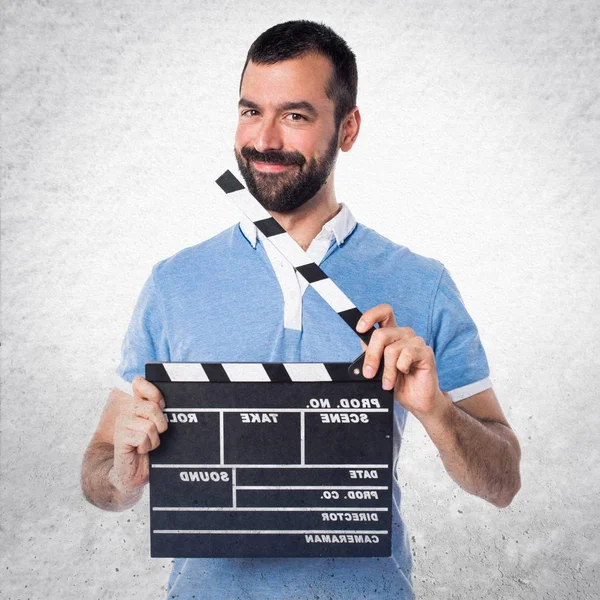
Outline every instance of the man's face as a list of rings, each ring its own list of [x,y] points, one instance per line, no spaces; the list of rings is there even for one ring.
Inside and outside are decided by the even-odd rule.
[[[325,183],[334,165],[338,147],[338,133],[335,126],[333,101],[326,96],[326,88],[332,74],[332,65],[326,57],[311,54],[300,58],[283,61],[270,65],[248,64],[242,80],[238,113],[239,117],[235,143],[235,153],[239,168],[250,191],[265,208],[278,212],[294,210],[312,198]]]

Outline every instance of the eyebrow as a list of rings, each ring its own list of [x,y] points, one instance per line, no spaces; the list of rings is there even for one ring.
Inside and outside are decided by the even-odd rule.
[[[238,107],[244,107],[252,109],[257,109],[259,108],[258,104],[244,98],[240,98],[239,102],[238,103]]]
[[[311,103],[307,101],[293,101],[291,102],[286,102],[278,106],[278,110],[284,111],[291,110],[299,110],[307,112],[313,116],[317,116],[317,111]],[[253,101],[243,98],[241,98],[238,103],[238,107],[244,107],[252,109],[259,110],[259,105]]]
[[[295,102],[286,102],[278,107],[282,110],[301,110],[307,112],[313,116],[317,116],[317,112],[314,106],[310,103],[306,101],[299,101]]]

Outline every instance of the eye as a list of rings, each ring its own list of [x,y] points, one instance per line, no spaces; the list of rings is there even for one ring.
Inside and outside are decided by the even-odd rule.
[[[292,121],[297,122],[303,121],[304,120],[308,120],[304,116],[298,113],[292,113],[288,114],[286,118]]]
[[[252,117],[256,116],[259,114],[257,110],[253,109],[246,109],[241,112],[241,116],[245,116]]]

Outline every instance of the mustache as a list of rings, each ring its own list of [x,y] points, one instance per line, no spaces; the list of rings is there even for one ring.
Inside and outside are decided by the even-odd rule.
[[[252,161],[275,164],[286,165],[296,165],[303,166],[306,162],[306,158],[299,152],[285,152],[277,150],[268,150],[264,153],[258,151],[254,148],[248,146],[241,149],[240,153],[248,162]]]

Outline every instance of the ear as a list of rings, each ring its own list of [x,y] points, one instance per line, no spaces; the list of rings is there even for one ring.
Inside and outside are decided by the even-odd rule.
[[[340,129],[340,140],[339,144],[340,148],[344,153],[350,150],[354,144],[359,133],[361,121],[361,116],[358,108],[356,106],[345,118]]]

